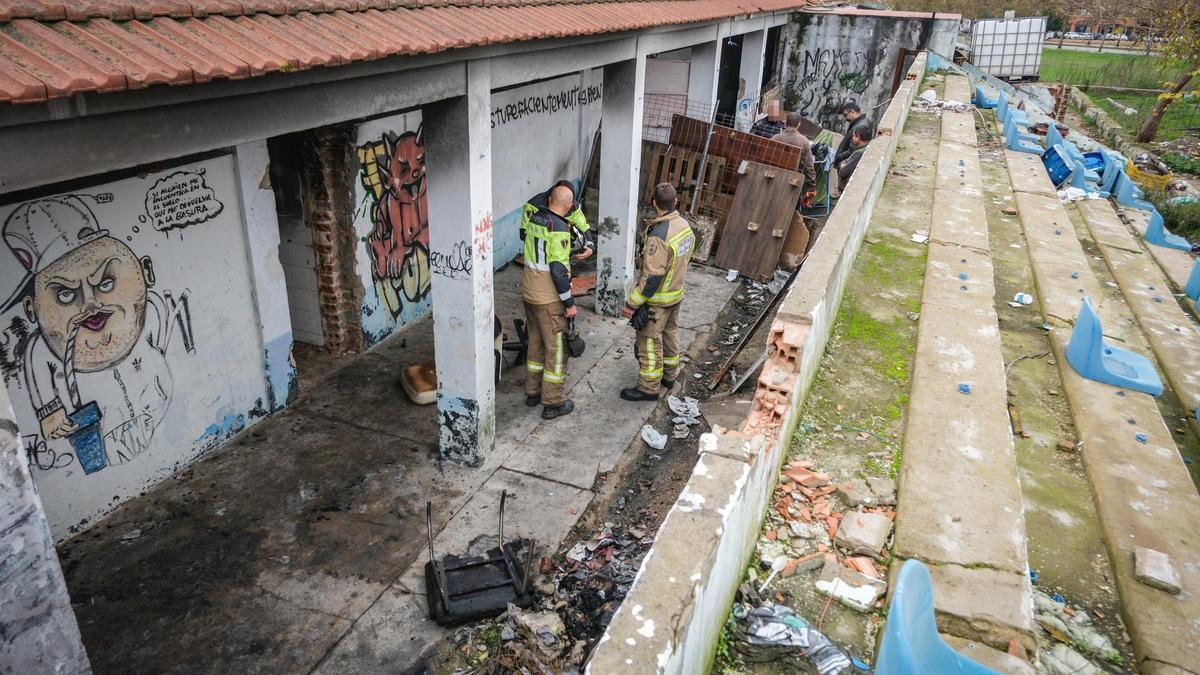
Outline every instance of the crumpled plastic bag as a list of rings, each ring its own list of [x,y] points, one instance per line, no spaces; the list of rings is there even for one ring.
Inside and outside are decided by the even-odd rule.
[[[700,412],[698,406],[698,400],[691,397],[686,397],[681,399],[671,394],[668,398],[668,405],[670,409],[677,416],[672,419],[673,424],[684,424],[689,426],[698,424],[700,420]]]
[[[667,436],[654,429],[651,425],[647,424],[642,427],[641,432],[641,437],[647,445],[656,450],[663,450],[667,442]]]
[[[743,640],[752,645],[786,648],[799,651],[809,660],[821,675],[845,675],[855,671],[849,657],[825,636],[787,606],[766,602],[761,606],[750,610],[738,619],[745,623]]]

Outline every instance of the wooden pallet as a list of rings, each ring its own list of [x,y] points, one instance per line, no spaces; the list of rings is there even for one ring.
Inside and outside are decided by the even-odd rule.
[[[736,170],[744,160],[795,171],[799,164],[802,150],[797,147],[719,125],[715,125],[709,145],[709,158],[718,157],[724,158],[725,164],[734,170],[725,172],[722,177],[721,191],[732,195],[737,189],[739,175]],[[675,146],[697,150],[703,149],[708,133],[708,122],[676,114],[673,118],[669,142]]]
[[[703,167],[703,176],[700,175],[703,153],[691,149],[649,141],[643,143],[643,161],[641,169],[643,185],[642,200],[650,203],[655,185],[665,182],[672,184],[676,189],[681,210],[688,210],[691,205],[692,196],[698,184],[700,190],[695,211],[703,213],[714,212],[719,189],[726,163],[724,158],[709,156]]]

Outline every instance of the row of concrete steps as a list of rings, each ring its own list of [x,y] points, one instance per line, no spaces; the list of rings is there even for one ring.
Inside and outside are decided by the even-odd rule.
[[[1028,664],[1005,653],[1014,639],[1030,654],[1036,653],[1037,641],[1027,557],[1024,516],[1013,441],[1007,422],[1007,395],[986,216],[983,209],[980,165],[973,112],[943,112],[932,202],[928,255],[906,421],[893,552],[899,560],[916,559],[928,564],[934,585],[934,603],[940,632],[956,637],[955,648],[1004,672],[1033,672]],[[951,75],[946,78],[945,99],[970,100],[966,77]]]
[[[1200,597],[1188,594],[1173,595],[1135,580],[1133,551],[1140,546],[1169,554],[1187,589],[1200,589],[1200,498],[1153,396],[1084,379],[1069,365],[1065,353],[1074,320],[1085,296],[1096,303],[1107,333],[1140,342],[1144,339],[1133,315],[1155,300],[1141,292],[1166,281],[1145,265],[1133,265],[1131,257],[1142,256],[1098,204],[1086,204],[1083,213],[1111,267],[1129,305],[1103,301],[1102,285],[1093,272],[1073,224],[1037,156],[1009,151],[1006,158],[1033,273],[1040,310],[1050,329],[1049,338],[1072,414],[1121,600],[1122,612],[1138,661],[1134,666],[1142,673],[1200,672]],[[1154,317],[1160,325],[1178,325],[1179,316],[1162,317],[1156,307]]]
[[[1077,207],[1102,254],[1108,268],[1149,343],[1168,385],[1179,398],[1185,410],[1195,412],[1200,404],[1200,335],[1193,321],[1174,298],[1171,285],[1157,261],[1142,247],[1108,200],[1089,200],[1077,202]],[[1187,418],[1195,431],[1200,434],[1200,422],[1193,414]],[[1147,244],[1148,249],[1164,248]],[[1187,253],[1175,250],[1184,256],[1191,259]]]

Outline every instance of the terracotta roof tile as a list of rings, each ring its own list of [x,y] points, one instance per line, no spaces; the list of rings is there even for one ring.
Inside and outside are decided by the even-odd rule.
[[[762,12],[799,9],[806,0],[36,0],[0,0],[0,102],[36,102],[79,93],[116,91],[165,84],[177,85],[260,76],[268,73],[339,65],[396,55],[419,54],[494,43],[631,30],[653,26],[698,22]]]

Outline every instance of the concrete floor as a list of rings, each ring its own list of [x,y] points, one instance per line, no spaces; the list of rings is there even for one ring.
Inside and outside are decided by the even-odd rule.
[[[303,388],[298,401],[121,508],[83,534],[59,546],[73,603],[95,672],[402,672],[413,668],[447,633],[428,620],[424,595],[425,501],[433,500],[437,551],[463,552],[473,540],[494,536],[500,490],[509,490],[507,537],[534,537],[541,546],[554,550],[592,501],[597,476],[614,469],[642,447],[636,434],[655,406],[621,401],[617,391],[636,379],[631,330],[625,322],[597,316],[585,298],[578,322],[588,345],[585,355],[568,366],[568,389],[578,412],[547,423],[523,403],[523,368],[507,369],[497,391],[497,445],[480,469],[437,464],[435,409],[409,403],[397,381],[402,367],[433,356],[432,325],[427,320],[328,371],[321,380]],[[707,268],[693,266],[681,320],[681,343],[685,346],[707,333],[737,285]],[[513,318],[521,315],[519,268],[496,274],[496,309],[510,332]]]

